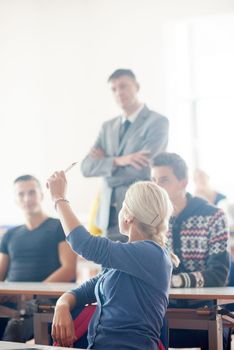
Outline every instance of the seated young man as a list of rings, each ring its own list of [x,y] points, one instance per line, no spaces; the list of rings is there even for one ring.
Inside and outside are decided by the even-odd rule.
[[[180,264],[178,268],[173,271],[171,287],[221,287],[227,284],[230,266],[230,258],[228,250],[228,239],[229,233],[226,218],[222,210],[210,204],[201,198],[194,197],[186,191],[188,180],[188,169],[184,160],[178,155],[174,153],[162,153],[153,160],[152,174],[152,178],[155,182],[166,190],[174,207],[174,213],[170,220],[168,241],[169,247],[180,258]],[[208,342],[206,332],[199,331],[200,335],[193,335],[198,331],[184,331],[174,330],[170,332],[170,347],[200,347],[207,350]],[[195,307],[195,302],[192,304],[183,300],[181,301],[172,301],[174,307]],[[224,350],[225,348],[226,337],[224,337]]]
[[[4,234],[0,244],[0,281],[23,282],[68,282],[75,280],[76,272],[76,255],[71,249],[65,240],[65,236],[59,220],[48,216],[42,208],[43,193],[39,182],[33,175],[25,175],[17,178],[14,182],[14,188],[17,205],[21,208],[25,219],[25,223],[10,230]],[[27,319],[27,327],[20,331],[20,336],[16,339],[11,329],[11,322],[7,328],[7,332],[3,336],[3,340],[14,341],[26,341],[33,336],[32,316],[29,322]],[[5,296],[0,298],[0,303],[11,307],[15,307],[16,299]],[[1,319],[0,330],[2,336],[4,331],[4,319]],[[29,301],[25,308],[31,315],[32,309]]]

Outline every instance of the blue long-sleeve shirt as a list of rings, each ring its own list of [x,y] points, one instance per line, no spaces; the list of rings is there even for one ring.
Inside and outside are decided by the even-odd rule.
[[[105,238],[91,236],[84,227],[80,226],[70,233],[67,239],[74,251],[86,258],[102,265],[105,269],[102,273],[71,292],[76,296],[77,304],[83,305],[97,301],[97,308],[90,323],[88,334],[89,348],[107,350],[156,350],[164,317],[168,303],[168,296],[172,265],[167,251],[154,242],[149,240],[139,241],[128,243],[113,242]]]

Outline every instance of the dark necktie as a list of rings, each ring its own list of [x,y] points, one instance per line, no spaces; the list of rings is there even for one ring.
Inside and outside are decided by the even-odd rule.
[[[127,118],[124,122],[124,124],[123,122],[120,129],[120,133],[119,142],[121,142],[130,125],[131,125],[131,123]]]

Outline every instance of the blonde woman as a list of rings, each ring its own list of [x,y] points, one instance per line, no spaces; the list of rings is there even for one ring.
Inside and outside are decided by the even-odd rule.
[[[52,336],[60,345],[71,346],[75,340],[74,328],[71,313],[75,306],[97,302],[97,307],[89,325],[88,335],[89,349],[116,350],[156,350],[159,340],[160,332],[168,303],[168,293],[172,269],[171,259],[165,247],[166,235],[168,227],[168,220],[172,210],[171,204],[165,191],[154,183],[148,182],[139,182],[132,185],[127,191],[119,217],[120,232],[128,237],[128,243],[113,242],[106,238],[91,236],[82,225],[72,210],[66,196],[66,180],[64,172],[55,172],[48,181],[48,186],[69,243],[74,250],[85,258],[102,265],[104,270],[101,274],[82,285],[78,288],[62,295],[57,302],[52,327]]]

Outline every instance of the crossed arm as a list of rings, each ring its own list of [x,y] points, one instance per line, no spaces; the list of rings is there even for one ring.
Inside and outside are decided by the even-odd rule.
[[[83,175],[87,177],[98,176],[105,176],[110,186],[112,186],[111,182],[113,182],[113,186],[115,186],[115,179],[118,186],[122,181],[124,184],[127,178],[131,177],[130,183],[136,179],[136,170],[140,171],[143,168],[149,166],[150,159],[154,157],[159,153],[165,150],[168,142],[168,122],[166,118],[162,118],[155,121],[147,132],[144,139],[139,140],[139,144],[136,143],[136,151],[126,155],[118,156],[113,154],[107,155],[106,142],[108,130],[106,130],[103,126],[93,147],[82,163],[81,168]]]

